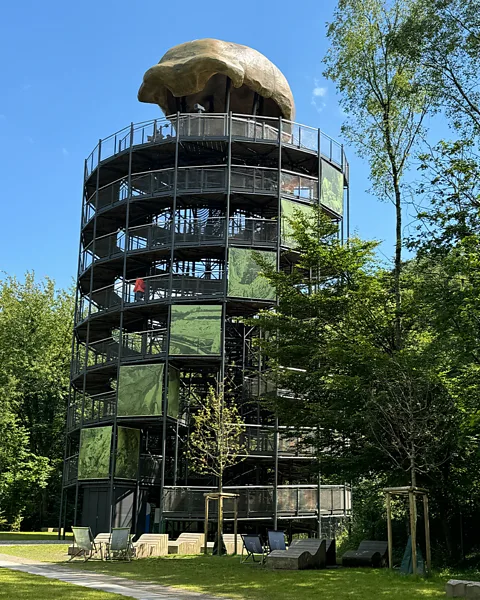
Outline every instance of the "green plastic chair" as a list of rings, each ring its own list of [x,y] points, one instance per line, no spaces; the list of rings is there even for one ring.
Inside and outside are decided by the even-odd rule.
[[[91,558],[97,551],[97,547],[90,527],[72,527],[74,539],[74,545],[76,545],[78,550],[75,554],[73,554],[69,560],[70,561],[82,554],[85,562]],[[100,548],[100,554],[102,551],[100,546]]]
[[[106,560],[121,559],[130,561],[133,554],[133,547],[130,534],[130,528],[126,527],[120,528],[112,528],[110,542],[106,544]]]

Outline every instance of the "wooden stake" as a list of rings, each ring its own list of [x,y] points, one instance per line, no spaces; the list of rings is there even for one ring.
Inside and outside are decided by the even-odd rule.
[[[412,558],[412,566],[413,574],[417,574],[417,562],[416,539],[416,502],[414,493],[410,491],[409,494],[410,516],[410,530],[411,536]]]
[[[238,551],[237,544],[238,522],[238,499],[234,497],[234,554],[237,555]]]
[[[429,515],[428,501],[428,497],[425,493],[423,496],[424,513],[425,529],[426,558],[427,564],[427,569],[430,574],[431,572],[431,553],[430,538]]]
[[[209,498],[207,495],[205,498],[205,513],[204,534],[204,554],[207,555],[207,546],[208,530],[208,526],[209,504]]]
[[[391,494],[387,491],[386,500],[387,517],[388,549],[388,555],[389,569],[393,569],[393,549],[392,532],[391,509]]]

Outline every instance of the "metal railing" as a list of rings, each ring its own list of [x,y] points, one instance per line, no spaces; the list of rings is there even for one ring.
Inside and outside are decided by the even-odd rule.
[[[134,200],[172,194],[174,185],[174,169],[169,169],[133,174],[129,185],[128,177],[124,177],[101,188],[88,198],[84,212],[84,225],[98,212],[104,210],[130,197]],[[182,167],[178,169],[177,180],[177,194],[226,192],[227,166],[204,166]],[[231,191],[239,193],[277,195],[279,185],[277,169],[260,167],[232,166],[231,171]],[[318,178],[301,175],[288,171],[282,171],[280,183],[282,194],[311,202],[318,201]]]
[[[172,241],[171,221],[161,226],[152,223],[130,228],[126,237],[124,231],[119,231],[96,238],[95,243],[91,241],[82,251],[81,269],[82,273],[94,263],[115,258],[123,254],[126,248],[129,253],[152,250],[170,245]],[[224,244],[226,232],[225,223],[225,217],[210,217],[206,219],[177,219],[174,224],[174,245],[181,246],[203,245],[212,243]],[[235,245],[274,246],[277,241],[277,219],[250,218],[241,216],[230,217],[228,234],[230,242]]]
[[[78,474],[78,454],[71,456],[66,458],[64,462],[64,466],[63,485],[65,486],[76,482]]]
[[[89,395],[85,394],[84,403],[84,410],[82,422],[84,424],[98,423],[105,420],[109,420],[114,417],[116,408],[116,393],[113,391],[94,395]]]
[[[201,244],[216,242],[224,242],[226,233],[225,228],[225,217],[209,217],[206,219],[195,218],[191,219],[180,218],[175,221],[175,235],[174,242],[176,245],[180,244],[184,245]]]
[[[236,216],[229,219],[229,239],[231,244],[238,245],[254,245],[259,246],[266,245],[270,246],[277,244],[278,232],[278,223],[276,219],[271,219],[251,218],[240,216]]]
[[[260,455],[273,456],[275,451],[275,431],[273,427],[247,425],[245,431],[241,436],[241,441],[245,447],[247,455]],[[284,429],[280,429],[278,436],[278,451],[280,456],[299,457],[310,457],[315,454],[315,450],[311,442],[311,434],[297,435],[292,436]]]
[[[313,202],[318,200],[318,178],[315,178],[306,176],[302,176],[292,172],[282,171],[282,176],[281,187],[282,195],[296,197],[294,198],[305,200],[309,202]]]
[[[152,329],[150,330],[135,332],[124,332],[122,336],[121,355],[123,361],[147,358],[160,355],[166,351],[166,329]],[[118,361],[119,355],[119,333],[108,338],[88,343],[87,370]],[[73,374],[77,375],[83,371],[85,367],[85,361],[86,345],[80,343],[77,347],[73,364]]]
[[[279,517],[287,518],[292,517],[313,517],[319,513],[318,492],[318,485],[292,485],[290,486],[279,486],[277,490],[277,510]],[[217,488],[203,487],[173,487],[165,486],[164,491],[164,511],[166,516],[170,518],[188,517],[201,519],[204,515],[205,502],[204,494]],[[274,491],[273,486],[224,486],[224,492],[238,494],[238,519],[272,518],[274,511]],[[325,515],[347,516],[351,510],[351,489],[347,486],[321,486],[320,505],[320,514]],[[224,513],[226,519],[233,519],[233,499],[224,499]],[[214,513],[216,509],[212,507]]]
[[[161,481],[161,477],[162,455],[142,454],[141,453],[140,458],[139,473],[140,481],[144,482],[153,483],[158,483]]]
[[[139,459],[139,469],[138,467],[139,480],[144,483],[148,483],[152,484],[161,482],[161,469],[162,457],[158,455],[144,454],[140,454]],[[64,463],[64,474],[63,485],[66,486],[76,482],[78,477],[78,465],[79,455],[75,454],[67,458]]]
[[[175,140],[177,128],[180,139],[191,138],[203,139],[216,138],[228,139],[229,114],[221,113],[206,113],[202,114],[187,114],[173,115],[128,126],[100,141],[86,160],[86,174],[88,178],[101,162],[127,150],[131,147],[155,144],[170,143]],[[340,167],[347,173],[348,165],[342,145],[318,129],[287,120],[282,120],[282,143],[306,151],[321,155]],[[232,139],[279,143],[279,118],[234,114],[232,118]]]
[[[167,301],[171,298],[189,298],[193,297],[216,298],[224,294],[224,283],[223,272],[212,272],[211,274],[204,272],[202,276],[195,276],[179,274],[172,274],[167,273],[143,278],[145,286],[145,292],[139,293],[134,291],[136,279],[128,280],[124,282],[118,282],[95,290],[81,297],[78,303],[75,323],[78,325],[90,315],[102,313],[109,310],[120,308],[123,294],[124,304],[133,305],[147,304]]]
[[[147,358],[160,355],[166,352],[167,333],[166,329],[153,329],[140,332],[124,332],[122,339],[122,360],[132,360],[140,358]]]

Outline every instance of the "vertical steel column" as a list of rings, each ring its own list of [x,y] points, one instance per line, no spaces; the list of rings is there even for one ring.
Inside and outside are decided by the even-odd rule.
[[[177,420],[175,430],[175,438],[174,459],[174,466],[173,481],[173,485],[175,486],[177,485],[177,481],[178,459],[178,452],[179,430],[179,420],[177,417]]]
[[[227,76],[226,83],[226,89],[225,108],[225,112],[227,116],[227,120],[230,112],[230,108],[231,90],[231,79]]]
[[[349,240],[350,234],[350,191],[349,178],[345,181],[347,181],[346,200],[346,234],[347,240]],[[347,171],[348,173],[348,168]]]
[[[225,242],[224,265],[223,269],[224,285],[222,307],[221,343],[220,389],[222,394],[225,382],[226,352],[225,346],[227,317],[228,278],[229,225],[230,219],[231,185],[232,149],[232,113],[228,113],[228,133],[226,187],[226,210],[225,214],[226,232]]]
[[[115,509],[114,490],[114,480],[116,464],[117,431],[118,401],[118,384],[122,354],[124,329],[123,328],[124,324],[125,296],[126,286],[125,288],[127,264],[128,240],[130,205],[132,193],[131,188],[131,181],[132,161],[134,130],[134,126],[132,121],[130,128],[130,141],[128,171],[128,189],[126,203],[125,236],[125,244],[123,261],[121,294],[120,311],[119,336],[119,344],[117,362],[117,384],[114,415],[113,421],[111,447],[110,468],[110,475],[109,496],[110,502],[109,525],[110,532],[114,522]]]
[[[64,454],[62,468],[62,479],[59,518],[59,532],[58,539],[60,539],[63,526],[63,534],[65,537],[66,519],[66,508],[63,512],[65,471],[68,447],[68,441],[69,437],[68,426],[72,394],[73,367],[76,339],[75,329],[78,310],[78,304],[79,292],[78,283],[80,274],[82,253],[82,237],[84,218],[85,202],[86,198],[85,189],[85,185],[87,177],[87,161],[85,158],[84,167],[84,177],[80,225],[79,246],[78,256],[75,301],[73,321],[73,329],[71,349],[70,375],[69,382],[69,391],[67,409],[66,413],[67,417],[67,422],[65,427],[64,442]],[[67,504],[67,500],[65,500],[65,508]],[[77,481],[78,479],[78,471],[77,473]]]
[[[282,195],[282,150],[283,122],[282,117],[279,117],[278,140],[279,147],[278,154],[278,178],[277,213],[278,217],[277,230],[277,271],[281,271],[281,245],[282,223],[282,211],[281,207]],[[279,422],[278,415],[275,413],[274,446],[274,476],[273,499],[273,506],[274,512],[273,517],[274,529],[277,530],[278,516],[278,468],[279,464],[278,459],[278,436]],[[277,392],[278,390],[278,380],[277,382]]]
[[[82,388],[82,396],[81,429],[83,429],[83,425],[85,410],[85,403],[86,385],[89,349],[90,327],[91,317],[93,284],[95,261],[94,262],[95,253],[96,239],[98,208],[98,198],[99,184],[102,140],[100,138],[98,145],[98,158],[95,193],[96,197],[96,205],[94,219],[92,247],[92,263],[90,269],[90,278],[89,295],[90,295],[85,346],[84,368]],[[75,498],[74,524],[76,526],[77,518],[79,487],[78,478],[78,469],[77,471]],[[77,280],[77,289],[79,285],[78,278]]]
[[[175,224],[177,201],[178,173],[179,153],[180,121],[180,113],[177,111],[176,124],[175,155],[174,162],[174,180],[173,191],[172,214],[170,261],[169,293],[167,323],[166,350],[164,368],[164,379],[162,421],[162,452],[161,475],[159,505],[159,533],[163,533],[163,512],[164,502],[163,495],[165,484],[166,454],[167,420],[168,405],[169,357],[172,304],[173,270],[173,265],[175,254]]]
[[[320,208],[322,204],[321,202],[322,198],[322,184],[323,166],[320,149],[321,141],[321,131],[322,130],[318,129],[318,204]]]
[[[317,503],[318,517],[318,538],[322,540],[322,532],[321,509],[321,449],[320,451],[321,445],[321,438],[320,431],[321,433],[320,427],[317,427],[317,433],[318,455],[318,474],[317,479],[318,499]]]

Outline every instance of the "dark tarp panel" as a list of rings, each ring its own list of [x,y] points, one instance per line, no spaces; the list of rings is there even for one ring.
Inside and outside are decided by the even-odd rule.
[[[110,456],[111,450],[112,428],[111,426],[91,428],[81,430],[78,469],[78,480],[95,479],[104,479],[109,478],[110,472]]]
[[[271,265],[275,268],[276,262],[276,253],[271,251],[257,251],[247,248],[241,248],[231,247],[229,251],[228,274],[228,295],[232,297],[236,297],[271,300],[275,300],[275,291],[269,282],[261,273],[261,268],[256,259],[256,255],[267,261]]]
[[[170,355],[219,355],[221,340],[221,323],[222,307],[214,305],[179,305],[171,307]]]
[[[118,385],[118,416],[157,416],[162,414],[162,402],[163,388],[164,366],[163,362],[154,364],[121,366],[120,371]]]
[[[340,216],[343,214],[343,200],[344,194],[343,173],[325,161],[322,160],[322,174],[321,197],[321,204]]]
[[[119,478],[137,480],[140,446],[140,430],[132,428],[118,427],[117,438],[117,447],[115,469],[115,477]]]

